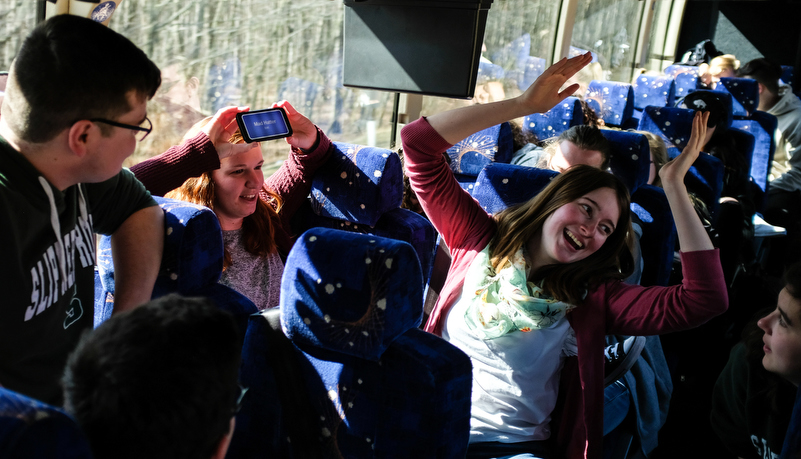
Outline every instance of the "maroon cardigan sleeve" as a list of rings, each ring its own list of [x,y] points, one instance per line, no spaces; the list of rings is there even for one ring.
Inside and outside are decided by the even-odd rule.
[[[265,187],[278,195],[282,203],[278,220],[272,220],[275,225],[275,241],[283,255],[287,254],[295,239],[290,228],[290,221],[310,193],[314,174],[331,156],[334,147],[332,141],[317,127],[317,142],[307,152],[293,147],[289,157],[275,173],[265,180]]]
[[[146,188],[152,195],[161,196],[172,190],[181,186],[187,178],[198,177],[203,173],[220,168],[220,163],[217,151],[207,135],[201,132],[196,136],[180,145],[172,147],[164,153],[136,164],[130,168],[138,180],[143,183]]]

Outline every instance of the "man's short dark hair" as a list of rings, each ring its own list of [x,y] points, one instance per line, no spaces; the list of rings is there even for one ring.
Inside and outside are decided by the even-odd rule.
[[[210,458],[229,428],[239,394],[238,373],[242,340],[233,317],[206,298],[186,298],[175,295],[169,295],[113,317],[85,336],[69,359],[64,378],[65,407],[76,419],[87,435],[96,459],[171,458]]]
[[[602,155],[602,162],[600,169],[604,170],[608,169],[610,160],[611,150],[610,144],[599,128],[585,124],[573,126],[560,134],[557,141],[560,143],[565,140],[569,141],[581,149],[586,150],[599,151]]]
[[[738,69],[738,76],[752,78],[756,80],[774,94],[778,94],[779,89],[778,82],[782,75],[782,69],[780,65],[772,62],[765,58],[758,58],[750,61]]]
[[[131,110],[127,97],[132,90],[140,98],[152,98],[161,82],[160,70],[144,53],[125,37],[92,20],[71,15],[58,15],[39,24],[24,41],[12,65],[2,115],[15,133],[24,141],[35,143],[47,142],[78,120],[100,117],[112,119]]]

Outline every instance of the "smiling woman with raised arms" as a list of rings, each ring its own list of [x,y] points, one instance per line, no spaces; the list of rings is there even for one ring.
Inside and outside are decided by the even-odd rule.
[[[452,261],[446,282],[425,329],[442,336],[470,355],[474,367],[469,458],[534,457],[601,457],[605,334],[652,335],[695,327],[726,310],[728,301],[719,258],[691,204],[682,179],[699,153],[708,115],[696,114],[689,144],[678,158],[662,167],[660,174],[676,223],[682,254],[683,284],[671,287],[641,287],[620,282],[632,271],[632,258],[626,244],[631,231],[628,191],[614,175],[588,166],[576,166],[558,175],[543,191],[529,201],[491,217],[458,185],[441,153],[470,134],[508,120],[548,110],[578,89],[576,84],[559,91],[568,79],[591,61],[588,54],[553,64],[522,96],[504,101],[461,108],[420,119],[404,127],[402,134],[406,172],[423,208],[451,251]]]

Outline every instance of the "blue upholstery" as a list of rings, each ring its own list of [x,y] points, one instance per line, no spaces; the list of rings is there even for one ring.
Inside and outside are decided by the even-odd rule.
[[[677,235],[672,215],[665,193],[661,188],[650,185],[642,185],[632,195],[631,211],[637,215],[642,223],[643,231],[640,243],[644,264],[640,284],[644,286],[650,286],[654,285],[667,286],[670,278]]]
[[[634,93],[632,85],[627,83],[607,81],[593,80],[589,83],[585,98],[587,101],[592,100],[597,101],[600,106],[600,110],[597,114],[602,119],[606,125],[617,126],[621,126],[632,117],[634,109]]]
[[[450,165],[454,173],[476,177],[485,166],[493,162],[509,163],[514,152],[513,139],[510,122],[505,122],[475,133],[460,141],[446,151],[451,160]]]
[[[531,37],[529,33],[525,33],[516,38],[502,48],[494,52],[491,57],[491,61],[503,67],[521,69],[525,67],[531,51]]]
[[[154,196],[165,213],[165,240],[161,268],[154,287],[152,298],[158,298],[170,293],[177,293],[187,296],[203,296],[211,298],[222,308],[232,313],[244,331],[248,316],[256,312],[257,308],[249,299],[228,287],[218,284],[222,272],[224,248],[220,226],[217,218],[211,210],[205,207],[177,200]],[[95,327],[110,316],[113,308],[114,280],[114,269],[110,246],[110,237],[104,235],[100,240],[98,258],[98,275],[105,294],[95,295]]]
[[[731,93],[732,99],[732,115],[736,118],[742,118],[750,116],[757,108],[759,101],[759,90],[757,80],[746,78],[720,78],[719,83],[715,86],[715,91]]]
[[[675,98],[675,81],[670,76],[648,75],[639,75],[635,80],[633,84],[634,94],[634,108],[640,111],[644,110],[646,106],[672,106]]]
[[[674,76],[675,82],[675,98],[681,98],[694,91],[699,88],[699,79],[697,75],[692,73],[679,73]]]
[[[318,416],[309,428],[318,433],[327,457],[463,457],[468,443],[472,379],[471,362],[464,353],[440,338],[418,329],[422,315],[422,290],[419,267],[412,248],[406,243],[373,236],[316,228],[304,233],[289,254],[282,282],[281,327],[292,342],[294,354],[304,375],[308,397]],[[242,432],[237,425],[238,440],[254,447],[253,455],[240,457],[287,457],[286,435],[274,432],[283,422],[280,407],[276,407],[274,376],[266,362],[272,357],[265,345],[266,320],[260,315],[253,315],[243,350],[242,384],[250,388],[245,408],[252,415]],[[248,407],[249,403],[258,403],[258,408]]]
[[[525,91],[544,71],[547,66],[544,58],[531,56],[527,56],[524,62],[523,68],[507,72],[507,77],[513,78],[517,83],[518,89]]]
[[[646,136],[638,133],[605,129],[600,130],[604,136],[611,144],[610,169],[612,173],[623,181],[631,195],[641,186],[647,183],[650,170],[650,146]]]
[[[577,97],[569,97],[545,113],[528,115],[524,119],[522,127],[524,131],[531,132],[535,134],[540,141],[545,140],[549,138],[558,136],[564,131],[573,126],[583,124],[583,113],[580,101]]]
[[[730,128],[734,118],[733,111],[733,107],[734,101],[731,93],[722,91],[716,91],[705,89],[699,89],[693,92],[696,98],[699,94],[710,93],[723,104],[723,109],[726,114],[726,118],[722,120],[722,124],[718,123],[720,125],[725,127],[726,129]],[[676,106],[680,108],[688,108],[684,99],[679,102],[677,100]]]
[[[775,139],[773,134],[777,128],[777,118],[769,113],[755,110],[749,119],[739,120],[734,120],[732,124],[732,128],[742,130],[749,133],[755,137],[755,146],[751,161],[751,170],[750,174],[753,181],[763,192],[763,200],[761,205],[764,206],[769,184],[768,179],[772,164],[773,157],[775,150]],[[760,205],[760,200],[755,199],[759,207]]]
[[[685,183],[688,189],[693,192],[705,203],[711,214],[714,222],[719,206],[719,201],[721,196],[723,185],[724,166],[721,160],[709,154],[700,154],[685,177]],[[673,147],[668,148],[668,159],[674,159],[681,152],[677,148]]]
[[[407,209],[398,208],[388,211],[379,218],[376,225],[372,227],[342,220],[338,220],[320,216],[314,213],[310,207],[303,207],[296,212],[295,221],[300,228],[306,229],[316,227],[329,228],[358,233],[375,235],[407,242],[414,248],[420,262],[424,279],[428,279],[431,273],[436,246],[437,234],[432,224],[424,217]]]
[[[665,140],[667,146],[674,146],[682,150],[686,145],[691,132],[692,120],[694,116],[694,111],[690,109],[670,107],[657,107],[653,106],[645,109],[639,123],[638,130],[651,132],[660,136]]]
[[[782,71],[781,81],[792,86],[794,74],[794,66],[781,65]]]
[[[473,196],[489,214],[494,214],[512,205],[526,201],[532,198],[542,190],[558,173],[550,170],[507,164],[494,163],[488,166],[482,171],[477,180],[477,184]]]
[[[399,208],[403,197],[403,173],[398,155],[391,150],[374,147],[366,147],[334,141],[335,149],[326,166],[317,171],[313,181],[311,193],[314,210],[318,215],[336,219],[345,220],[364,225],[374,226],[382,214],[392,209]]]
[[[681,74],[688,74],[698,76],[698,67],[696,66],[675,64],[667,66],[664,70],[663,73],[668,76],[675,77]]]
[[[60,409],[7,389],[0,387],[0,457],[7,459],[92,459],[92,454],[87,439],[74,419]]]
[[[486,83],[487,81],[498,80],[503,79],[505,74],[503,67],[498,65],[483,61],[480,61],[477,76],[477,82],[480,84]]]

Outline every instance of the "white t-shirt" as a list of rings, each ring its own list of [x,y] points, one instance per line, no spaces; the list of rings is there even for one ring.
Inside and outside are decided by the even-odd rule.
[[[468,329],[464,319],[465,312],[470,302],[459,300],[448,313],[442,337],[462,350],[471,358],[473,373],[470,443],[498,441],[505,443],[544,440],[550,437],[550,421],[557,397],[561,370],[566,356],[576,355],[577,349],[574,333],[567,319],[562,318],[550,328],[528,332],[517,331],[498,338],[487,340],[479,338]]]

